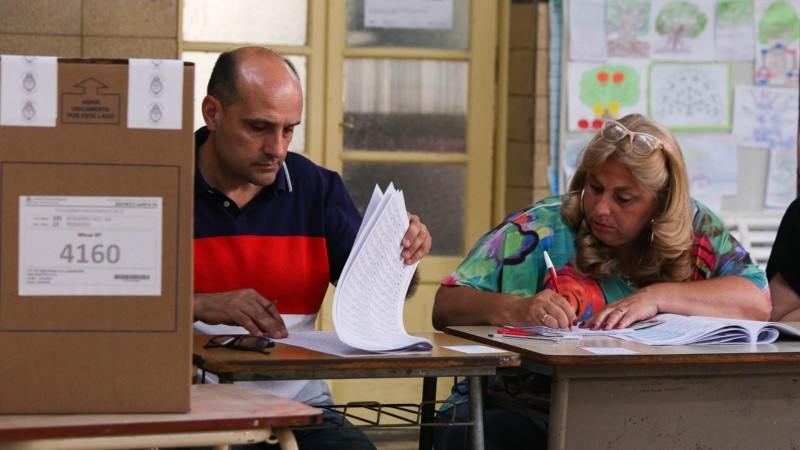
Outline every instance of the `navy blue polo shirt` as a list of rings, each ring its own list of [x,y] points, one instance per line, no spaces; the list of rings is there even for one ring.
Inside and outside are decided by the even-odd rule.
[[[275,182],[264,189],[240,210],[232,200],[203,180],[197,164],[195,186],[194,235],[194,279],[195,293],[211,293],[253,288],[266,298],[278,301],[281,314],[313,315],[319,311],[329,283],[337,280],[347,259],[361,222],[361,217],[347,191],[339,174],[319,166],[300,154],[289,152]],[[209,135],[209,130],[205,126],[195,133],[197,150]]]

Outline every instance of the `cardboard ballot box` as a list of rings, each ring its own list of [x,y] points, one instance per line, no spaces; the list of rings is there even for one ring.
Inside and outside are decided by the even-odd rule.
[[[188,411],[191,376],[192,230],[194,157],[192,119],[194,68],[189,62],[156,60],[84,60],[4,56],[0,57],[0,413],[119,413]]]

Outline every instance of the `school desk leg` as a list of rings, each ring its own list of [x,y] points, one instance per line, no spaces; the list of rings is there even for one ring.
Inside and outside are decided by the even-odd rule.
[[[469,386],[470,418],[472,422],[470,429],[470,442],[472,450],[484,450],[483,407],[483,388],[480,376],[469,376],[468,379]]]
[[[425,424],[430,424],[435,421],[434,416],[435,400],[437,384],[437,377],[423,377],[423,383],[421,417],[423,426],[420,427],[419,446],[419,450],[431,450],[433,442],[433,430],[432,426],[425,426]]]

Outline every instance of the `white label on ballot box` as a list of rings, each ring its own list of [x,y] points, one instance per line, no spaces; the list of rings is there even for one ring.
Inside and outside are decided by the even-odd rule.
[[[95,296],[161,295],[162,233],[162,197],[23,196],[19,196],[19,296],[45,296],[68,295]]]

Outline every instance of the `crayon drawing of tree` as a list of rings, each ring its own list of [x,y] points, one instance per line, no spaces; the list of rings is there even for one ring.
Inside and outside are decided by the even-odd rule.
[[[723,0],[718,3],[716,14],[715,45],[717,53],[717,59],[724,60],[745,61],[753,59],[755,44],[754,6],[752,0]]]
[[[681,0],[668,3],[661,10],[656,18],[655,27],[655,31],[665,37],[665,45],[661,48],[657,49],[656,52],[661,52],[682,53],[689,52],[690,48],[686,42],[687,38],[694,39],[704,31],[708,18],[701,10],[694,5],[686,1]]]
[[[792,5],[785,1],[780,0],[772,3],[765,9],[761,19],[758,24],[758,41],[761,45],[760,56],[761,64],[756,70],[756,80],[759,85],[798,85],[798,57],[796,49],[790,49],[788,44],[800,38],[800,20]]]
[[[649,43],[639,38],[647,34],[650,14],[650,0],[609,0],[606,12],[606,27],[608,38],[608,55],[613,56],[636,57],[649,57]]]
[[[606,65],[588,71],[583,74],[580,81],[580,101],[592,109],[595,117],[591,124],[592,128],[599,128],[605,120],[618,118],[621,107],[636,104],[639,99],[639,74],[630,67],[622,65]],[[590,124],[583,121],[579,124],[579,128],[588,128]]]
[[[753,20],[753,6],[751,1],[747,0],[723,0],[719,2],[717,9],[717,22],[718,26],[729,27],[733,28],[744,25]]]

